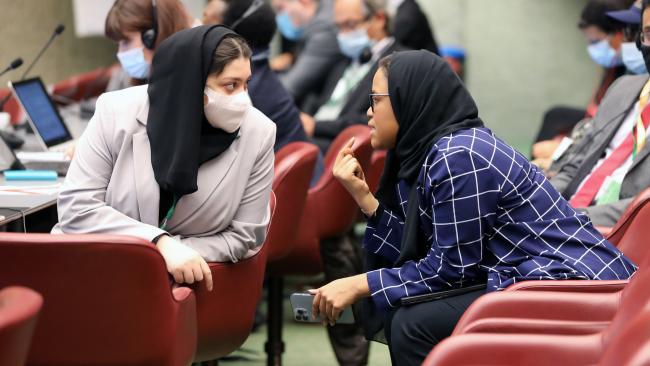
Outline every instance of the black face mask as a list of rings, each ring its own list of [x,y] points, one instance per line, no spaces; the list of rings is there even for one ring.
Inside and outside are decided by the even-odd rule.
[[[646,69],[650,71],[650,46],[648,46],[641,44],[639,48],[643,56],[645,62],[646,68]]]

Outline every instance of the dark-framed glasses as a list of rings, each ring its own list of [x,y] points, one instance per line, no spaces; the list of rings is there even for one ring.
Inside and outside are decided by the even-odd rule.
[[[375,104],[379,101],[379,97],[385,97],[391,95],[387,93],[370,93],[369,96],[370,104],[372,112],[374,113],[374,110]]]

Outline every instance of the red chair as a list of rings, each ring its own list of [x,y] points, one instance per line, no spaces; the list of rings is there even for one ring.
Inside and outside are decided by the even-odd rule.
[[[650,188],[648,188],[638,194],[630,205],[626,209],[623,213],[615,226],[608,231],[607,238],[609,241],[618,246],[621,239],[637,216],[638,216],[640,211],[650,202]],[[629,243],[625,249],[629,251]]]
[[[596,364],[626,327],[638,317],[650,314],[650,293],[647,289],[647,284],[650,279],[650,267],[646,266],[640,269],[623,291],[605,294],[541,292],[542,291],[494,293],[483,296],[470,306],[468,312],[475,314],[483,312],[483,320],[491,315],[483,311],[484,305],[499,302],[501,306],[507,308],[501,311],[510,315],[513,319],[503,319],[498,327],[493,323],[489,328],[481,327],[481,324],[468,324],[462,319],[457,326],[474,333],[455,335],[437,345],[423,365],[498,364],[503,365]],[[550,321],[538,320],[535,328],[527,328],[524,335],[519,327],[517,313],[525,312],[529,314],[533,314],[539,319],[546,319]],[[564,320],[565,317],[572,320],[584,320],[592,322],[590,329],[580,324],[575,329],[555,320]],[[566,332],[566,329],[579,330],[576,332]],[[501,295],[508,300],[500,300]],[[487,306],[493,310],[495,306]]]
[[[55,84],[53,88],[52,94],[62,96],[68,99],[79,101],[98,96],[105,92],[113,72],[113,67],[101,68],[84,73],[76,75]]]
[[[387,151],[383,150],[374,151],[371,157],[371,161],[370,168],[366,175],[366,179],[371,192],[376,192],[383,172],[385,163],[387,156]]]
[[[251,332],[256,308],[261,296],[262,289],[268,251],[268,246],[266,242],[254,256],[235,263],[209,263],[212,274],[214,286],[212,291],[208,293],[203,282],[191,286],[196,293],[196,309],[198,337],[196,355],[193,361],[205,361],[214,360],[232,353],[242,345]],[[270,202],[271,212],[274,212],[276,201],[272,193]]]
[[[42,297],[34,291],[27,288],[17,287],[9,287],[0,291],[0,366],[9,366],[24,365],[26,360],[39,313],[41,309],[43,301]]]
[[[0,236],[0,287],[15,285],[29,287],[42,294],[45,302],[31,346],[27,363],[41,365],[182,365],[192,362],[196,346],[196,305],[193,292],[186,286],[172,289],[163,258],[153,245],[141,239],[123,236],[101,235],[2,234]]]
[[[285,274],[300,275],[314,275],[322,272],[322,265],[320,254],[319,239],[337,236],[348,231],[354,223],[359,210],[357,204],[341,184],[333,177],[332,170],[337,155],[341,148],[354,136],[356,141],[353,147],[354,154],[364,170],[369,171],[372,148],[370,144],[370,128],[362,125],[354,125],[344,130],[332,143],[325,157],[325,169],[323,175],[314,187],[309,190],[303,215],[300,222],[297,243],[290,255],[275,263],[270,264],[271,273],[281,275]]]
[[[650,336],[650,314],[643,314],[633,321],[625,329],[612,343],[607,349],[599,362],[599,366],[619,366],[623,365],[630,366],[650,365]]]
[[[279,260],[289,254],[296,242],[296,237],[299,227],[295,221],[302,216],[306,201],[307,193],[318,155],[318,148],[312,144],[300,142],[296,142],[287,145],[277,152],[275,158],[275,176],[273,186],[279,201],[274,222],[269,234],[267,241],[270,248],[269,263]],[[282,299],[283,277],[270,274],[268,278],[268,295],[267,299],[268,335],[269,343],[277,342],[276,337],[281,343],[282,317]]]
[[[273,225],[268,234],[267,241],[269,248],[268,261],[272,262],[281,259],[290,253],[295,243],[295,237],[299,227],[295,221],[302,216],[309,186],[318,155],[318,147],[312,144],[303,142],[294,142],[285,146],[275,154],[275,168],[273,186],[277,201]]]
[[[322,265],[320,253],[320,239],[337,236],[347,232],[353,226],[359,210],[355,202],[345,189],[333,176],[332,169],[339,151],[351,138],[356,137],[353,149],[355,156],[365,171],[369,171],[372,148],[370,144],[370,128],[362,125],[356,125],[347,128],[333,141],[325,157],[325,172],[315,186],[309,189],[306,202],[293,249],[289,255],[279,260],[269,263],[269,275],[274,278],[269,287],[269,306],[270,312],[268,320],[269,336],[267,340],[266,349],[268,356],[268,364],[280,365],[284,345],[282,341],[282,283],[281,276],[288,275],[314,275],[322,272]]]

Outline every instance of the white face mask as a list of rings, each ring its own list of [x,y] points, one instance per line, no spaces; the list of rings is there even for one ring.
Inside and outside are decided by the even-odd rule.
[[[239,129],[242,123],[248,109],[252,104],[248,93],[245,91],[232,95],[225,95],[218,93],[206,86],[204,92],[208,99],[208,103],[204,105],[204,111],[206,118],[212,127],[221,129],[229,133],[232,133]]]

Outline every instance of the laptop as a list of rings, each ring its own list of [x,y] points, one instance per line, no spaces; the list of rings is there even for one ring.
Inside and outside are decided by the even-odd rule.
[[[17,157],[27,169],[48,169],[57,171],[61,176],[66,174],[70,164],[70,159],[66,157],[65,152],[75,141],[69,129],[62,118],[58,110],[47,92],[41,79],[37,77],[16,82],[9,82],[9,86],[25,113],[28,121],[41,148],[42,152],[18,152]]]
[[[64,152],[68,147],[74,143],[74,139],[55,105],[51,99],[41,79],[37,77],[16,82],[9,82],[9,86],[22,108],[25,112],[29,123],[43,151],[58,152]]]

